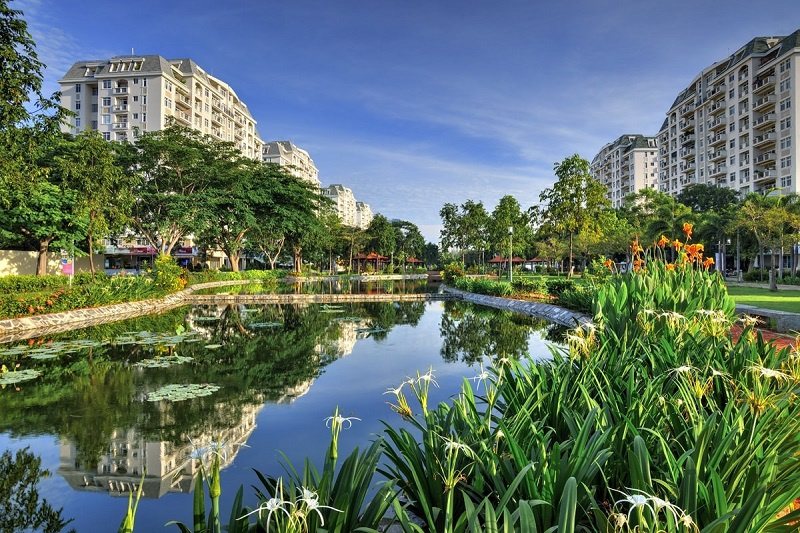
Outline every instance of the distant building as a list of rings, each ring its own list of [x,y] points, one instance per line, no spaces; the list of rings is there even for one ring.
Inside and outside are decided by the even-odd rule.
[[[355,225],[362,229],[367,229],[372,221],[373,217],[373,213],[369,204],[362,202],[358,201],[356,204],[356,221]]]
[[[290,141],[272,141],[264,144],[262,150],[262,160],[266,163],[276,163],[282,166],[290,166],[293,174],[299,178],[320,188],[319,172],[308,152],[296,146]]]
[[[591,165],[592,176],[608,189],[607,197],[614,208],[621,207],[625,196],[639,191],[646,188],[656,188],[658,179],[658,154],[657,141],[655,137],[647,137],[640,134],[631,134],[621,136],[615,141],[604,146],[594,158]]]
[[[334,184],[321,189],[323,195],[332,201],[342,223],[347,226],[356,227],[356,202],[351,190],[343,185],[339,184]]]
[[[256,124],[247,107],[228,84],[208,74],[191,59],[166,59],[158,55],[131,56],[116,56],[106,60],[84,60],[76,62],[59,81],[61,88],[61,105],[76,114],[61,128],[66,131],[98,130],[106,140],[121,141],[134,141],[141,132],[162,130],[170,120],[209,135],[216,140],[233,142],[246,157],[260,160],[262,156],[262,142],[256,129]]]
[[[730,188],[742,194],[779,189],[785,194],[800,192],[798,184],[798,117],[796,111],[800,102],[800,29],[788,36],[756,37],[728,57],[703,69],[675,99],[659,132],[659,169],[658,190],[674,196],[691,184],[704,184]]]

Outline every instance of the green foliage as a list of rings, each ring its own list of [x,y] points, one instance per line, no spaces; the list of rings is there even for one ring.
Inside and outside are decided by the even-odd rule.
[[[172,256],[165,254],[159,254],[155,260],[151,274],[153,278],[154,285],[166,293],[176,292],[184,288],[186,284],[186,280],[183,269]]]
[[[566,291],[575,289],[576,285],[575,281],[571,279],[550,279],[545,282],[547,293],[552,296],[559,297]]]
[[[578,285],[571,288],[564,289],[558,296],[557,301],[558,305],[584,313],[591,313],[593,304],[597,294],[597,289],[593,286]]]
[[[14,453],[6,449],[0,457],[0,531],[6,532],[19,531],[42,531],[46,533],[57,533],[62,531],[71,520],[64,520],[61,515],[61,510],[55,510],[47,501],[39,496],[38,485],[41,478],[50,476],[50,472],[41,468],[41,459],[25,448]]]
[[[512,283],[513,290],[523,293],[538,294],[548,294],[547,289],[547,281],[541,278],[519,277],[515,277]]]
[[[187,273],[188,281],[188,285],[219,281],[242,280],[266,280],[279,279],[285,277],[288,273],[284,270],[250,270],[235,272],[224,272],[212,270],[197,272],[191,272]]]
[[[464,267],[463,264],[454,262],[447,265],[442,273],[442,277],[444,282],[448,284],[453,284],[457,278],[463,278],[465,275]]]

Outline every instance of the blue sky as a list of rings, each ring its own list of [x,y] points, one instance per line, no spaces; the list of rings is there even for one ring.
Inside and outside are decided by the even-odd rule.
[[[15,0],[10,6],[23,10],[41,59],[46,63],[45,88],[50,92],[58,89],[57,81],[74,61],[135,53],[194,59],[203,69],[230,84],[252,112],[263,140],[290,140],[311,153],[323,184],[342,183],[351,188],[357,199],[369,203],[375,212],[417,223],[427,240],[438,242],[440,225],[439,210],[445,202],[483,201],[490,211],[504,194],[514,195],[524,208],[537,203],[540,191],[554,183],[553,164],[576,152],[590,161],[603,145],[626,133],[655,134],[675,96],[705,67],[726,57],[755,36],[786,35],[800,27],[799,0],[746,1],[686,0],[556,0],[545,2],[530,0],[281,0],[200,0],[113,2],[94,0]]]

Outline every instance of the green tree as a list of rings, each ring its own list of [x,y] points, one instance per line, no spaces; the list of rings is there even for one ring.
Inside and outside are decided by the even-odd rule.
[[[689,207],[696,213],[702,213],[710,211],[720,212],[738,203],[738,194],[735,190],[725,187],[721,187],[704,184],[694,184],[685,188],[677,195],[676,200],[681,203]]]
[[[66,141],[60,136],[49,136],[46,144],[36,146],[29,159],[38,171],[33,173],[27,182],[7,189],[5,196],[9,203],[6,209],[0,211],[0,240],[6,245],[31,247],[38,252],[37,267],[37,275],[45,275],[47,267],[47,255],[51,248],[57,247],[74,251],[74,243],[85,238],[88,222],[78,207],[81,196],[53,171],[55,157],[63,151]]]
[[[416,225],[412,222],[401,220],[395,220],[390,223],[395,232],[395,253],[404,266],[406,260],[411,256],[419,257],[423,255],[425,244],[424,238]]]
[[[540,195],[540,201],[548,206],[543,212],[545,225],[554,231],[568,235],[568,276],[571,276],[573,269],[573,257],[574,239],[577,234],[594,226],[599,212],[604,208],[610,205],[606,197],[606,188],[590,175],[590,162],[575,154],[554,165],[557,180],[552,188],[545,189]]]
[[[484,256],[488,241],[488,233],[490,221],[489,215],[481,201],[476,203],[471,200],[467,200],[461,207],[461,220],[465,237],[465,243],[467,248],[479,252],[480,256],[480,265],[484,265]]]
[[[125,172],[118,163],[115,151],[116,144],[109,143],[102,139],[97,131],[88,130],[79,134],[65,145],[64,152],[55,158],[55,167],[69,189],[76,192],[76,204],[77,212],[88,220],[86,236],[90,270],[93,277],[95,273],[93,254],[96,240],[104,237],[111,232],[118,232],[122,230],[129,219],[129,215],[134,199],[132,191],[136,184],[134,177]]]
[[[464,230],[462,215],[457,205],[452,203],[446,203],[441,209],[439,214],[442,220],[442,228],[440,232],[441,249],[445,252],[455,249],[460,251],[462,258],[462,265],[465,261],[466,247],[466,233]]]
[[[8,449],[0,457],[0,506],[0,531],[5,532],[30,531],[42,531],[46,533],[57,533],[62,531],[71,520],[64,520],[61,515],[61,510],[55,510],[45,499],[41,499],[37,487],[41,478],[50,476],[50,472],[41,468],[41,459],[30,452],[26,449],[18,450],[14,456]]]
[[[142,133],[135,145],[131,145],[127,160],[130,169],[140,175],[140,186],[135,190],[136,200],[132,212],[132,222],[137,232],[147,239],[149,243],[161,253],[169,254],[182,238],[191,233],[203,231],[212,217],[216,202],[224,192],[229,181],[228,176],[236,169],[241,156],[233,143],[217,142],[209,136],[179,125],[171,124],[162,130]]]
[[[370,224],[366,231],[367,241],[367,247],[371,250],[383,255],[389,255],[393,256],[396,244],[396,234],[392,225],[384,215],[376,214]]]

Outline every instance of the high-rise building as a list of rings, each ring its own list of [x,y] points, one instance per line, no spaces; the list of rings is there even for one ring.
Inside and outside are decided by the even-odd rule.
[[[246,157],[260,160],[262,156],[262,142],[256,129],[256,123],[246,106],[228,84],[208,74],[191,59],[166,59],[158,55],[131,56],[116,56],[105,60],[86,60],[76,62],[60,80],[62,106],[76,114],[69,123],[61,127],[66,131],[98,130],[106,140],[123,141],[134,141],[141,132],[161,130],[170,120],[209,135],[216,140],[233,142]]]
[[[359,201],[357,201],[355,206],[356,210],[356,216],[355,225],[362,229],[367,229],[372,221],[373,219],[373,213],[369,204]]]
[[[614,208],[621,207],[625,196],[639,191],[646,188],[656,188],[658,176],[657,168],[658,162],[658,154],[657,141],[655,137],[649,137],[639,134],[623,135],[616,140],[604,146],[594,158],[591,164],[591,171],[594,178],[608,188],[607,198]]]
[[[658,134],[659,154],[658,190],[674,196],[691,184],[704,184],[731,188],[742,194],[779,189],[785,194],[799,192],[797,167],[798,159],[798,117],[796,112],[800,97],[800,29],[788,36],[756,37],[728,57],[705,68],[675,99]]]
[[[272,141],[264,143],[262,151],[262,160],[266,163],[276,163],[282,166],[290,167],[291,172],[297,177],[314,185],[320,188],[319,172],[308,152],[298,147],[289,141]]]

